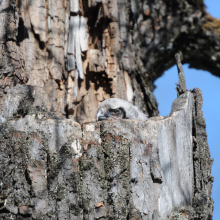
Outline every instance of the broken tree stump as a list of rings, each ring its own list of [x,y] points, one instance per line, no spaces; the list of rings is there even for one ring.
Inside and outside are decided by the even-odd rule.
[[[49,113],[39,108],[29,108],[21,118],[14,117],[1,124],[0,137],[0,171],[0,190],[0,219],[7,219],[96,219],[211,219],[213,211],[213,202],[211,198],[211,190],[213,179],[210,173],[212,164],[206,138],[205,123],[201,110],[202,102],[201,92],[198,88],[182,94],[174,101],[170,115],[164,118],[160,116],[151,118],[145,123],[134,120],[105,121],[80,125],[71,119],[55,117]]]

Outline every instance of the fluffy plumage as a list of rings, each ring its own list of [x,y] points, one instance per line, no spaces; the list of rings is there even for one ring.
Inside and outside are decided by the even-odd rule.
[[[148,116],[143,113],[135,106],[129,102],[118,98],[109,98],[101,103],[98,108],[97,116],[97,120],[100,121],[100,120],[119,119],[133,119],[142,121],[146,121],[148,118]]]

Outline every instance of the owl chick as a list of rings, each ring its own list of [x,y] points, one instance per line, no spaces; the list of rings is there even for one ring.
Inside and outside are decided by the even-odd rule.
[[[148,116],[143,113],[135,106],[129,102],[118,98],[109,98],[101,103],[98,108],[97,117],[97,121],[113,119],[133,119],[142,121],[146,121],[148,118]]]

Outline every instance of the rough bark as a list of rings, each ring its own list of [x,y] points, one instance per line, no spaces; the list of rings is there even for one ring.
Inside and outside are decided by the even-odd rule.
[[[97,107],[101,101],[110,97],[118,97],[130,101],[137,106],[144,112],[152,116],[158,115],[157,103],[152,93],[154,80],[158,78],[164,71],[174,65],[174,53],[179,52],[183,59],[183,63],[189,63],[191,67],[207,70],[219,77],[219,61],[220,57],[219,36],[219,20],[208,15],[202,0],[169,1],[165,0],[142,1],[130,0],[112,0],[106,1],[102,0],[58,0],[55,5],[52,0],[44,1],[1,0],[0,5],[0,92],[0,108],[3,104],[8,89],[18,84],[26,83],[35,87],[36,93],[35,106],[43,106],[47,109],[70,118],[72,117],[77,121],[81,123],[94,121]]]
[[[211,168],[214,160],[210,158],[210,153],[207,141],[207,137],[205,120],[203,116],[203,112],[201,110],[203,104],[202,93],[200,89],[196,88],[192,92],[194,97],[193,116],[193,146],[194,168],[194,193],[193,206],[197,211],[202,213],[201,216],[196,215],[197,218],[203,218],[212,219],[213,207],[213,201],[211,197],[212,185],[214,178],[211,174]]]
[[[154,80],[175,63],[174,55],[177,51],[185,61],[193,67],[207,70],[216,75],[219,75],[219,20],[212,18],[207,14],[202,0],[169,1],[165,0],[142,1],[128,0],[72,0],[44,1],[2,0],[0,4],[0,130],[0,171],[1,176],[0,213],[1,219],[156,219],[211,219],[213,208],[213,202],[211,198],[211,190],[213,178],[210,173],[212,162],[207,143],[204,120],[201,109],[202,102],[201,93],[198,89],[190,92],[183,87],[183,78],[178,88],[179,98],[174,102],[171,115],[165,118],[160,117],[152,118],[147,123],[125,120],[125,121],[93,123],[81,125],[77,123],[94,122],[97,108],[101,101],[110,97],[118,97],[130,101],[150,116],[158,116],[157,101],[152,93]],[[28,84],[21,86],[16,84]]]
[[[212,219],[213,203],[211,196],[212,181],[211,170],[212,161],[210,157],[205,129],[205,123],[201,112],[202,102],[201,91],[197,89],[183,93],[174,101],[170,115],[164,118],[160,116],[151,118],[145,123],[133,120],[106,121],[94,123],[87,123],[81,126],[72,119],[61,118],[52,113],[33,106],[33,87],[18,85],[9,91],[4,107],[4,112],[13,112],[5,116],[5,121],[0,126],[0,183],[0,219],[142,219]]]

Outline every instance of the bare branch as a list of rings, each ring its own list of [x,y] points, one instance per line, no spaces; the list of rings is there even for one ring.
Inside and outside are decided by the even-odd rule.
[[[178,96],[179,96],[185,92],[187,91],[186,84],[185,76],[184,73],[183,68],[181,62],[180,56],[177,52],[175,55],[178,70],[179,80],[179,84],[175,84],[177,85],[176,91],[177,89]]]

